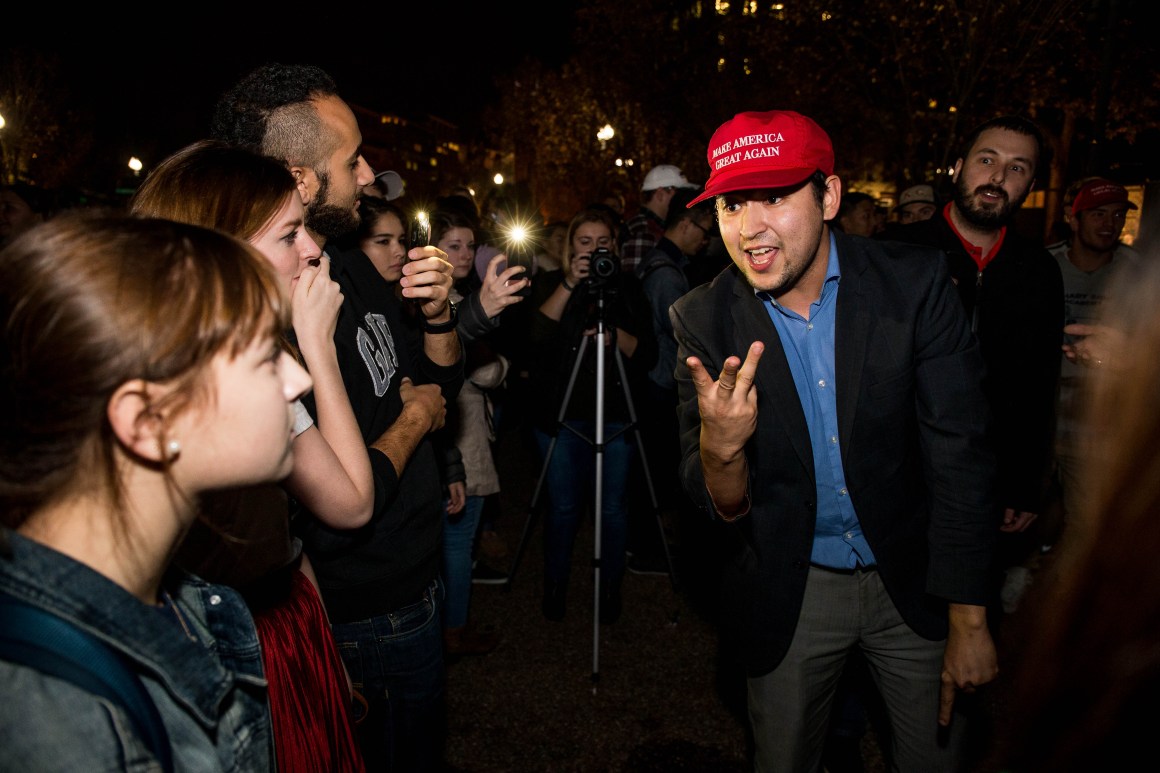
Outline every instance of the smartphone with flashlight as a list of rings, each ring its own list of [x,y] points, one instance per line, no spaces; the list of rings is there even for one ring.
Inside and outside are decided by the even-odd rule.
[[[518,225],[514,225],[506,230],[503,241],[504,251],[508,259],[508,263],[497,265],[497,272],[502,273],[508,265],[517,266],[523,266],[524,273],[517,275],[516,279],[531,278],[534,260],[534,240],[530,228]],[[530,281],[515,294],[521,297],[528,297],[531,292]]]
[[[430,220],[427,212],[420,210],[415,212],[409,223],[407,248],[409,250],[416,247],[428,246],[430,244],[431,232]]]

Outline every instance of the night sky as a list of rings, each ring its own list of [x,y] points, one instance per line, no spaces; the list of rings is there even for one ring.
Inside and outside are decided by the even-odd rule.
[[[94,163],[111,156],[124,165],[131,154],[140,157],[148,168],[182,145],[206,136],[214,103],[223,91],[254,67],[269,61],[316,64],[332,74],[345,100],[381,111],[413,115],[426,112],[465,126],[477,119],[483,106],[496,99],[492,78],[530,56],[558,64],[566,58],[572,29],[571,2],[541,3],[533,20],[534,38],[520,31],[529,24],[515,3],[459,4],[453,13],[446,3],[419,3],[420,7],[403,11],[398,3],[366,4],[360,14],[349,4],[335,4],[343,13],[316,10],[289,20],[290,6],[279,20],[240,21],[235,17],[244,4],[234,4],[232,13],[205,6],[153,6],[152,13],[165,16],[136,16],[104,6],[100,15],[82,19],[54,6],[46,12],[61,15],[55,24],[31,19],[23,25],[23,35],[8,35],[4,47],[24,46],[55,54],[62,61],[57,83],[70,94],[70,104],[93,117]],[[182,18],[182,8],[189,8],[198,15]]]

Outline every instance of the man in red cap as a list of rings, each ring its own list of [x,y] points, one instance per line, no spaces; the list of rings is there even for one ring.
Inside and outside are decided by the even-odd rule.
[[[1128,210],[1138,209],[1123,186],[1105,178],[1096,177],[1082,179],[1069,188],[1071,203],[1064,216],[1072,234],[1067,242],[1051,250],[1062,273],[1066,323],[1063,349],[1067,356],[1061,361],[1056,414],[1055,455],[1055,479],[1062,496],[1063,515],[1069,535],[1074,539],[1082,521],[1069,516],[1084,509],[1085,493],[1081,485],[1084,462],[1080,450],[1085,444],[1085,431],[1077,416],[1085,372],[1088,367],[1100,367],[1096,360],[1076,361],[1072,354],[1077,337],[1090,334],[1092,325],[1097,323],[1097,311],[1112,273],[1139,259],[1138,253],[1120,241]],[[1054,535],[1045,535],[1049,542],[1054,542]]]
[[[721,607],[721,622],[748,675],[748,704],[758,771],[817,771],[838,679],[851,652],[861,648],[880,688],[894,733],[891,758],[900,771],[952,770],[961,767],[965,726],[957,691],[971,692],[996,677],[997,658],[986,620],[989,569],[996,530],[991,488],[995,461],[984,440],[987,413],[980,351],[938,251],[846,236],[828,228],[843,194],[829,137],[816,122],[795,112],[776,111],[740,113],[715,131],[708,150],[710,177],[699,200],[714,197],[721,235],[734,265],[678,300],[670,312],[679,345],[677,371],[682,447],[681,475],[688,493],[708,515],[725,522],[727,551]]]

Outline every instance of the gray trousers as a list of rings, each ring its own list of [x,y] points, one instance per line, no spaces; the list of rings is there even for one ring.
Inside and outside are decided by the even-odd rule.
[[[958,770],[962,765],[966,718],[956,714],[947,730],[937,724],[944,641],[930,641],[919,636],[902,621],[876,570],[865,570],[846,573],[810,567],[801,613],[787,656],[771,673],[748,679],[748,709],[756,746],[754,769],[757,773],[817,773],[837,686],[849,652],[860,646],[885,705],[893,737],[892,756],[894,771],[921,773]]]

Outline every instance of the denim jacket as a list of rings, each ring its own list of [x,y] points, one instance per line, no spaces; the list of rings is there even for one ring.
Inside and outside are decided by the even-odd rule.
[[[209,584],[191,575],[181,575],[166,585],[172,604],[156,607],[146,605],[103,576],[59,552],[6,530],[0,531],[0,591],[50,611],[85,630],[128,659],[154,701],[167,729],[176,771],[267,771],[275,769],[272,731],[258,639],[252,618],[240,595],[228,588]],[[120,706],[29,667],[0,660],[0,771],[160,771],[160,767]]]

